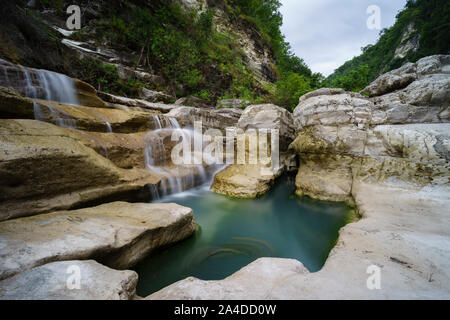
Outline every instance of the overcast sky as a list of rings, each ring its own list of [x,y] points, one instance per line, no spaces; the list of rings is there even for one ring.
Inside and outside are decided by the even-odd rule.
[[[367,26],[367,21],[370,15],[366,13],[369,6],[376,5],[381,9],[381,28],[389,27],[394,24],[396,15],[406,5],[406,0],[281,0],[282,4],[283,24],[282,31],[297,56],[304,59],[313,72],[322,72],[326,77],[345,62],[361,53],[361,47],[376,43],[380,30],[370,30]]]

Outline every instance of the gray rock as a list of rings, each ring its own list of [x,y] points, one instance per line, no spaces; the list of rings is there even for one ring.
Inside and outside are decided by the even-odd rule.
[[[31,269],[13,277],[0,282],[0,300],[129,300],[134,298],[138,279],[138,275],[132,271],[117,271],[104,266],[94,261],[69,261],[49,263],[42,266]],[[74,271],[80,275],[79,287],[74,288],[70,278]]]
[[[370,122],[372,113],[375,105],[368,99],[358,94],[350,93],[339,93],[340,90],[333,91],[329,96],[326,89],[321,89],[322,94],[313,94],[308,97],[303,98],[295,110],[293,114],[297,128],[298,129],[305,127],[317,125],[327,125],[362,124],[366,124]]]
[[[211,129],[221,130],[224,135],[226,128],[236,126],[242,113],[240,110],[234,109],[218,109],[220,110],[213,109],[209,110],[201,108],[188,107],[184,106],[180,106],[171,110],[166,116],[176,118],[182,127],[193,127],[195,122],[202,121],[204,131]]]
[[[193,96],[188,96],[190,97],[186,97],[178,99],[175,103],[176,105],[183,106],[188,106],[192,107],[209,109],[212,108],[211,103],[203,99]]]
[[[6,221],[0,223],[0,249],[0,279],[4,279],[34,267],[50,262],[75,259],[76,260],[97,259],[110,267],[121,269],[130,268],[156,248],[178,242],[193,234],[195,230],[195,223],[192,209],[173,204],[152,204],[116,202],[95,207],[71,211],[63,211]]]
[[[265,104],[263,105],[252,105],[245,110],[238,122],[238,127],[245,131],[249,129],[265,129],[269,130],[274,129],[279,130],[280,144],[280,151],[286,151],[289,145],[295,138],[296,129],[295,129],[293,116],[289,111],[272,104]]]
[[[324,95],[337,95],[345,93],[346,92],[342,89],[338,88],[322,88],[308,93],[300,97],[300,102],[302,102],[310,98],[319,96]]]
[[[244,100],[240,99],[226,99],[219,101],[216,106],[217,109],[227,108],[240,109],[244,109],[251,105],[251,102],[249,101]]]
[[[140,96],[140,98],[149,102],[155,103],[159,102],[166,103],[170,103],[174,101],[174,97],[171,96],[161,92],[145,89],[147,88],[142,88]]]
[[[431,92],[426,90],[431,85],[435,83],[439,86],[444,86],[444,89],[439,89],[434,93],[444,97],[445,93],[437,93],[441,90],[447,89],[444,78],[448,80],[450,76],[450,56],[446,55],[436,55],[423,58],[415,63],[408,63],[400,68],[384,74],[379,77],[363,90],[362,92],[370,95],[371,96],[378,96],[406,88],[413,83],[412,91],[413,90],[417,96],[426,97]],[[429,77],[429,75],[437,75],[439,74],[445,74],[445,76]],[[422,100],[415,97],[418,101],[422,102]],[[414,84],[417,79],[418,83]]]
[[[176,108],[178,108],[181,106],[174,104],[153,103],[143,100],[135,100],[137,104],[137,107],[143,109],[141,110],[153,111],[157,111],[163,113],[167,113]]]
[[[119,96],[117,96],[103,92],[98,92],[99,97],[105,101],[110,103],[123,105],[131,107],[136,107],[137,105],[137,103],[135,99],[128,98]]]
[[[398,94],[405,103],[417,106],[443,106],[448,107],[450,104],[450,74],[434,74],[421,77],[420,79],[412,83]]]
[[[406,28],[404,32],[401,40],[401,44],[397,47],[393,57],[402,59],[411,53],[416,52],[420,47],[420,36],[417,30],[414,22],[411,22]]]

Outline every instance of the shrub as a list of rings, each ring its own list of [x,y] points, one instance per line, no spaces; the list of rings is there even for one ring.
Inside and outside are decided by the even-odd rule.
[[[287,109],[293,110],[298,104],[299,98],[303,95],[313,90],[312,89],[310,84],[310,80],[306,76],[295,73],[290,73],[285,79],[278,81],[276,88],[276,104],[283,107]]]

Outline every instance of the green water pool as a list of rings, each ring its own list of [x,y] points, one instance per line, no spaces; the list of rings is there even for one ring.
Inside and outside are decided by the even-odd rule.
[[[339,230],[351,220],[352,211],[346,204],[313,200],[306,197],[300,198],[294,195],[295,187],[293,177],[282,177],[269,194],[256,200],[245,200],[231,199],[214,193],[203,187],[181,194],[167,197],[159,202],[172,202],[192,208],[199,228],[194,236],[180,243],[153,253],[134,268],[139,274],[137,293],[141,296],[147,296],[173,283],[191,276],[204,280],[218,280],[226,278],[250,263],[261,257],[293,258],[302,262],[309,271],[315,272],[321,269],[338,238]]]

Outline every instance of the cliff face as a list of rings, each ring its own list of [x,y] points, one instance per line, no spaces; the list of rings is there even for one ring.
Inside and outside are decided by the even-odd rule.
[[[252,21],[237,15],[233,7],[223,0],[211,0],[135,1],[62,1],[60,5],[50,5],[37,1],[33,4],[9,0],[0,8],[3,18],[0,24],[0,58],[23,65],[56,71],[81,79],[92,84],[101,91],[137,98],[142,87],[164,91],[175,97],[195,95],[213,106],[220,97],[237,98],[250,94],[254,99],[270,94],[271,84],[278,79],[275,60],[270,43]],[[67,31],[65,7],[73,3],[78,4],[82,12],[82,30],[75,32]]]

